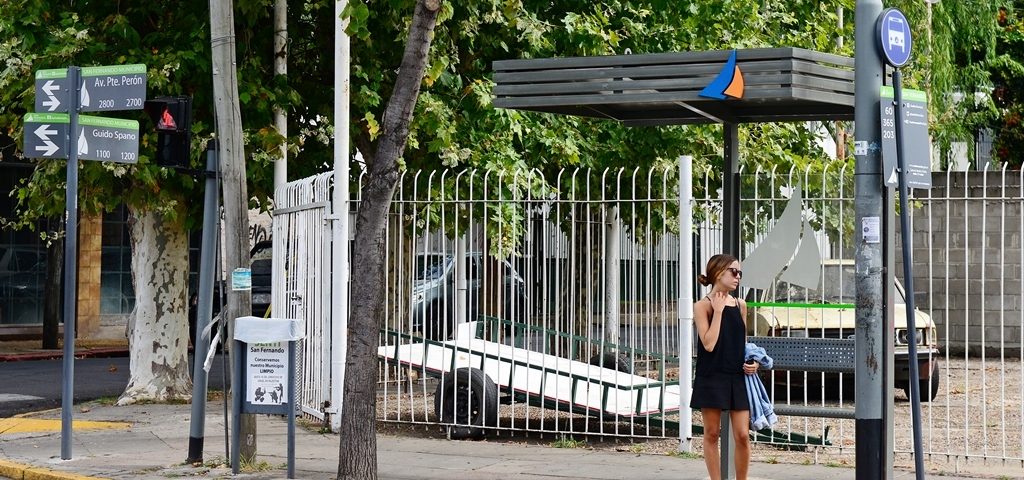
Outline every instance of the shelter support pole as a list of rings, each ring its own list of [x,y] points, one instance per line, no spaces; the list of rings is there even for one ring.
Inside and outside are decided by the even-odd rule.
[[[680,405],[679,452],[692,452],[692,411],[689,407],[692,395],[693,349],[693,291],[696,265],[694,265],[693,244],[693,214],[692,155],[679,156],[679,219],[680,223],[679,236],[679,297],[678,302],[679,328],[679,365]]]
[[[723,186],[723,252],[740,258],[740,207],[739,142],[738,125],[734,123],[723,123],[724,157]],[[735,477],[734,461],[735,453],[735,442],[732,437],[729,412],[723,411],[721,419],[721,433],[720,437],[721,453],[721,471],[724,479],[731,479]]]
[[[877,41],[876,22],[883,8],[881,0],[857,0],[855,20],[855,230],[861,233],[854,236],[855,260],[856,314],[855,389],[856,462],[857,478],[866,480],[892,478],[892,427],[887,427],[886,404],[891,402],[891,377],[886,378],[886,373],[891,371],[891,351],[885,348],[885,326],[886,310],[883,304],[883,285],[891,285],[891,269],[885,268],[883,246],[891,244],[889,226],[891,217],[882,213],[892,208],[891,197],[883,197],[881,170],[881,134],[879,114],[880,90],[884,73]]]

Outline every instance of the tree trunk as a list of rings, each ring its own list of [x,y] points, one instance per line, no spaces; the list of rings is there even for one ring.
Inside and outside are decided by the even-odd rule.
[[[44,290],[44,299],[42,349],[59,349],[59,326],[62,316],[62,305],[63,301],[62,280],[64,249],[64,240],[62,236],[50,242],[47,252],[47,271]]]
[[[338,479],[373,480],[377,478],[376,434],[376,399],[378,330],[383,317],[385,232],[386,218],[398,178],[398,160],[406,146],[409,126],[420,88],[441,0],[418,0],[416,6],[396,83],[384,116],[383,132],[374,160],[367,162],[367,173],[362,188],[362,200],[358,211],[355,242],[356,246],[352,264],[350,330],[347,354],[339,454]]]
[[[118,401],[119,406],[145,401],[187,400],[191,398],[191,383],[187,358],[188,330],[186,290],[188,271],[188,238],[182,224],[154,211],[131,211],[130,224],[132,251],[132,265],[136,302],[129,321],[130,365],[130,377],[128,386]]]

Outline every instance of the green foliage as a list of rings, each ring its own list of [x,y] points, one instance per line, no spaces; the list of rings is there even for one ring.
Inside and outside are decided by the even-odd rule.
[[[998,109],[998,119],[994,122],[996,130],[995,154],[998,159],[1008,165],[1018,169],[1024,164],[1024,1],[1013,2],[1013,8],[1006,8],[1000,11],[998,23],[1000,27],[997,38],[997,55],[989,64],[995,85],[993,97]]]
[[[208,3],[200,0],[119,3],[103,1],[10,0],[0,3],[0,56],[6,59],[0,68],[0,132],[20,146],[23,136],[22,116],[34,108],[34,71],[47,68],[138,63],[147,65],[148,96],[185,95],[193,96],[193,140],[191,162],[196,169],[204,165],[203,147],[214,131]],[[272,15],[273,2],[266,0],[239,0],[237,6],[239,83],[245,125],[253,196],[259,198],[267,196],[271,183],[267,155],[285,140],[270,127],[273,105],[288,106],[296,97],[283,79],[272,76],[272,39],[264,30]],[[152,162],[156,139],[151,120],[141,111],[113,112],[110,117],[137,119],[141,123],[140,160],[136,165],[116,165],[81,161],[80,182],[80,207],[83,212],[109,211],[123,202],[137,209],[154,209],[173,216],[181,203],[199,207],[199,182],[189,176],[159,167]],[[51,160],[39,160],[30,181],[17,190],[21,226],[31,226],[35,218],[56,216],[63,210],[64,162]],[[188,225],[199,221],[198,215],[189,214],[177,219]]]
[[[718,125],[628,128],[611,121],[495,109],[492,104],[494,60],[781,46],[796,46],[843,54],[851,54],[854,0],[829,3],[809,0],[628,1],[620,0],[607,2],[472,0],[446,3],[439,22],[402,164],[409,170],[451,168],[457,171],[476,167],[504,179],[484,186],[483,175],[476,175],[477,189],[487,188],[490,198],[522,198],[542,195],[544,188],[579,188],[568,185],[555,185],[563,168],[588,167],[659,169],[683,154],[694,155],[696,168],[721,164],[722,136]],[[349,32],[352,37],[352,134],[363,157],[372,158],[385,106],[382,100],[390,95],[414,2],[410,1],[355,0],[348,4]],[[751,126],[742,143],[743,159],[749,170],[762,162],[824,161],[826,157],[800,125]],[[488,220],[494,242],[492,252],[503,255],[514,249],[523,207],[512,204],[471,214]],[[617,199],[616,184],[604,192],[590,192],[591,197]],[[673,179],[667,187],[675,191],[675,168],[664,169]],[[844,7],[844,27],[839,29],[838,5]],[[666,215],[654,215],[653,222],[663,222]],[[295,86],[307,96],[315,92]],[[561,182],[570,182],[570,175],[562,175]],[[841,48],[837,36],[846,37]]]

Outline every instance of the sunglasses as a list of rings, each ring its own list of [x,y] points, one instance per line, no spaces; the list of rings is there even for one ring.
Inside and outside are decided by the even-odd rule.
[[[735,268],[729,267],[725,269],[730,272],[734,277],[738,278],[742,278],[743,274],[742,270]]]

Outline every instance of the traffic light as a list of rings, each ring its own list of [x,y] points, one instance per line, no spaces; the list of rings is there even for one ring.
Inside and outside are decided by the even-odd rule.
[[[152,120],[158,133],[158,138],[156,156],[156,163],[161,166],[176,168],[189,168],[192,112],[191,107],[191,98],[186,96],[164,96],[145,101],[144,109]]]

